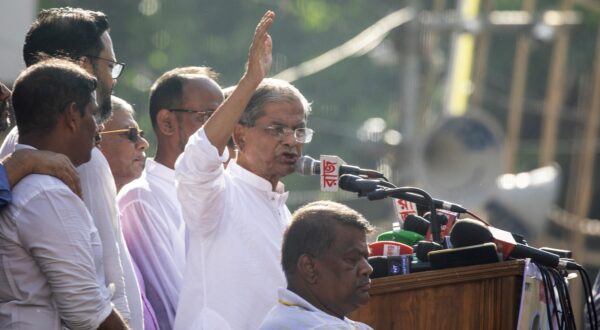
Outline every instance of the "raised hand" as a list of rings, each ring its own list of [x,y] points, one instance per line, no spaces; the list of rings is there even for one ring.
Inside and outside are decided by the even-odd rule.
[[[245,75],[258,83],[264,78],[266,77],[270,70],[272,62],[272,40],[268,32],[268,30],[272,24],[275,16],[275,13],[271,11],[267,11],[262,17],[255,30],[254,38],[250,47]]]

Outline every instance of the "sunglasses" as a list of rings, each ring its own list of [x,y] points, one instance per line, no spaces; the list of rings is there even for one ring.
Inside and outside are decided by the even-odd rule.
[[[107,134],[122,133],[126,133],[127,135],[126,134],[127,139],[134,143],[136,143],[139,139],[144,137],[144,131],[135,127],[130,127],[130,128],[114,130],[107,131],[103,131],[99,133],[102,137]]]

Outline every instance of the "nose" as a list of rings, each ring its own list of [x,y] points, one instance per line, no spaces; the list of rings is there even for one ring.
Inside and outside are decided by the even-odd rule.
[[[362,264],[360,268],[360,275],[363,275],[367,277],[371,277],[370,276],[373,271],[373,267],[371,266],[366,258],[363,258],[362,260]]]
[[[146,150],[149,148],[149,144],[147,140],[143,137],[139,136],[137,141],[136,142],[136,148],[142,150]]]

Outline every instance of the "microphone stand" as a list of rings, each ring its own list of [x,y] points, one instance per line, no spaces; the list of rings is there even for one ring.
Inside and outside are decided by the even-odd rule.
[[[367,194],[368,200],[378,200],[389,197],[407,200],[408,201],[413,201],[412,197],[416,195],[421,196],[428,201],[431,217],[430,217],[432,240],[438,243],[442,244],[441,235],[441,226],[437,218],[436,208],[432,197],[424,190],[414,187],[400,187],[391,189],[385,188],[376,190]]]

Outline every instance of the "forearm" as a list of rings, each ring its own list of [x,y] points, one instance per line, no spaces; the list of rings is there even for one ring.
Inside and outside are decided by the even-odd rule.
[[[257,87],[263,79],[259,79],[244,75],[231,95],[220,106],[206,123],[204,127],[207,137],[211,144],[215,146],[219,152],[219,155],[223,153],[224,149],[248,103]]]
[[[14,155],[18,153],[16,152],[5,157],[1,162],[5,169],[7,177],[10,187],[14,187],[22,178],[26,176],[32,172],[32,168],[31,159],[24,157],[14,157]]]

